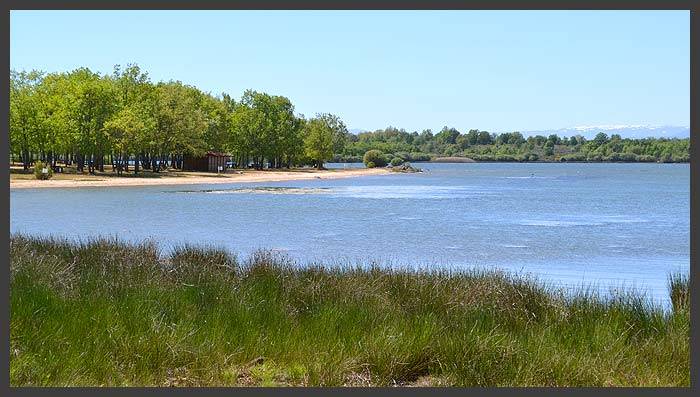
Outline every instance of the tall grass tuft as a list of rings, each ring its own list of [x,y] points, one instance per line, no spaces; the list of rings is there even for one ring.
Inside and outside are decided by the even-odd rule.
[[[669,276],[669,287],[670,297],[674,312],[689,310],[690,300],[690,281],[687,273],[674,273]]]
[[[586,289],[571,295],[531,279],[493,271],[404,270],[377,266],[323,265],[300,266],[287,257],[262,250],[242,260],[217,247],[180,246],[164,256],[153,243],[129,244],[113,239],[95,239],[80,243],[15,235],[10,238],[11,275],[10,381],[13,386],[440,386],[689,386],[689,321],[687,277],[671,276],[672,312],[654,305],[632,291],[607,300]]]

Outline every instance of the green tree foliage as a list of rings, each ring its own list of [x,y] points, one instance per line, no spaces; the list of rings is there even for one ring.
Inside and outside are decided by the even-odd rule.
[[[104,162],[112,162],[114,172],[128,171],[131,163],[135,173],[142,168],[160,171],[163,167],[182,168],[185,156],[203,156],[208,151],[230,153],[238,166],[268,167],[281,168],[313,163],[319,166],[332,157],[334,151],[343,152],[347,142],[353,138],[340,118],[331,114],[319,114],[310,128],[302,115],[295,114],[294,106],[288,98],[249,90],[245,91],[238,102],[225,93],[216,96],[177,81],[152,83],[147,73],[134,64],[124,66],[116,65],[110,75],[101,75],[86,68],[80,68],[69,72],[45,74],[36,71],[24,72],[10,71],[10,142],[12,159],[21,161],[27,170],[37,160],[54,165],[59,160],[68,165],[75,164],[79,172],[86,166],[89,172],[104,171]],[[326,134],[330,134],[330,144],[327,144]]]
[[[455,144],[457,139],[460,135],[459,131],[453,128],[448,128],[446,125],[439,133],[435,135],[436,141],[441,144],[448,145]]]
[[[44,138],[45,126],[44,113],[41,104],[40,97],[37,92],[38,87],[42,81],[42,74],[36,71],[26,72],[16,72],[12,71],[10,77],[10,146],[12,151],[19,154],[25,170],[29,168],[31,161],[30,153],[39,149],[46,143]]]
[[[343,152],[336,152],[335,158],[339,161],[358,161],[369,150],[379,150],[389,157],[398,156],[407,161],[424,161],[435,157],[448,156],[466,157],[479,161],[568,161],[673,162],[687,162],[689,158],[689,139],[677,139],[655,138],[635,139],[623,138],[616,134],[609,137],[601,132],[593,140],[587,140],[581,136],[563,137],[553,134],[547,137],[539,135],[525,138],[520,132],[510,132],[494,134],[474,128],[463,134],[453,128],[445,127],[435,135],[429,130],[409,132],[391,126],[386,129],[360,133],[349,138]]]
[[[185,156],[200,156],[209,151],[229,153],[238,167],[277,168],[311,164],[322,168],[325,161],[361,161],[367,151],[378,150],[385,154],[386,159],[372,162],[378,167],[395,156],[407,161],[424,161],[441,156],[468,157],[478,161],[601,161],[688,162],[690,139],[669,139],[661,138],[631,139],[599,132],[591,141],[582,137],[536,136],[524,137],[520,132],[492,133],[474,128],[465,133],[447,125],[436,134],[429,129],[411,132],[392,126],[375,131],[352,134],[337,115],[322,113],[310,120],[296,114],[294,106],[288,98],[246,89],[239,101],[224,93],[216,96],[176,81],[153,83],[137,64],[123,66],[117,65],[110,75],[101,75],[86,68],[65,72],[45,74],[37,71],[10,71],[10,118],[9,133],[12,161],[19,160],[27,171],[36,160],[55,166],[57,161],[89,172],[104,171],[105,162],[111,162],[116,172],[128,171],[131,163],[136,173],[142,168],[158,171],[165,167],[182,168]]]
[[[318,169],[323,169],[323,163],[328,159],[332,158],[334,145],[333,139],[334,135],[333,126],[327,122],[323,115],[318,115],[316,118],[309,120],[306,125],[305,138],[305,152],[308,157],[312,159]]]

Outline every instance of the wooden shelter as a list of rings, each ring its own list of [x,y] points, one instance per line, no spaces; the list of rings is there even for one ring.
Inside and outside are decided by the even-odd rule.
[[[209,151],[205,155],[200,157],[186,156],[183,159],[183,170],[190,171],[217,172],[224,172],[227,166],[227,162],[231,161],[231,156],[227,154],[218,152]]]

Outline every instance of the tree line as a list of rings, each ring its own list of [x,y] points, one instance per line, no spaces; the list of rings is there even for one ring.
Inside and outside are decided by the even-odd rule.
[[[325,161],[360,162],[367,151],[378,150],[385,155],[387,164],[394,158],[407,161],[423,161],[442,156],[466,157],[479,161],[628,161],[689,162],[689,139],[644,138],[632,139],[601,133],[589,140],[582,136],[560,137],[556,135],[524,137],[520,132],[496,134],[474,128],[464,133],[447,126],[435,134],[429,129],[410,132],[393,127],[357,134],[349,133],[343,121],[336,115],[323,113],[309,119],[295,112],[294,106],[288,98],[247,89],[238,100],[227,94],[214,95],[178,81],[154,82],[134,63],[123,68],[117,65],[111,74],[102,75],[87,68],[48,74],[36,71],[11,71],[10,88],[10,135],[11,161],[18,159],[27,170],[37,159],[55,166],[58,161],[92,173],[104,170],[107,163],[118,172],[145,169],[156,171],[169,167],[182,170],[185,156],[200,156],[209,151],[229,153],[237,167],[276,168],[310,165],[322,168]]]
[[[370,150],[378,150],[384,153],[389,161],[394,157],[410,161],[425,161],[435,157],[467,157],[477,161],[599,161],[654,162],[689,162],[690,138],[681,139],[655,138],[634,139],[623,138],[618,134],[608,135],[601,131],[591,140],[580,135],[568,137],[561,137],[555,134],[547,136],[538,135],[525,138],[519,131],[499,134],[473,129],[463,133],[452,127],[445,127],[435,134],[429,129],[411,132],[390,126],[384,129],[349,136],[343,151],[336,153],[335,161],[361,161],[364,154]]]
[[[131,64],[123,68],[117,65],[111,74],[102,75],[87,68],[80,68],[72,71],[46,74],[38,71],[11,71],[10,88],[10,135],[11,161],[18,159],[26,170],[37,160],[56,166],[57,161],[75,166],[79,172],[104,171],[106,163],[111,163],[113,169],[129,171],[130,164],[137,174],[141,168],[157,171],[167,167],[182,169],[184,156],[201,156],[209,151],[230,153],[238,167],[271,168],[313,165],[319,168],[336,153],[342,152],[348,132],[343,120],[332,114],[324,113],[308,119],[294,111],[294,106],[288,98],[250,90],[246,90],[238,101],[225,93],[216,96],[178,81],[154,83],[138,65]]]

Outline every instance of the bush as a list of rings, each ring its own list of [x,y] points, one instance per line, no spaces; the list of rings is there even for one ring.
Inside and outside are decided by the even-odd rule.
[[[585,161],[586,157],[582,154],[578,153],[573,153],[575,154],[570,154],[562,156],[560,159],[561,162],[578,162]]]
[[[377,150],[368,150],[363,157],[363,161],[368,168],[378,167],[382,167],[387,165],[387,161],[385,155],[381,151]]]
[[[512,162],[516,160],[514,156],[506,154],[499,154],[495,156],[495,160],[501,162]]]
[[[429,161],[430,159],[430,155],[426,153],[416,152],[411,152],[409,156],[407,157],[403,157],[408,161]]]
[[[406,161],[411,161],[411,155],[409,152],[401,151],[400,152],[396,152],[394,156],[399,157],[405,160]]]
[[[484,155],[474,155],[470,157],[476,161],[482,161],[484,162],[489,161],[493,161],[495,160],[494,156],[486,154]]]
[[[53,171],[51,167],[48,165],[40,161],[35,162],[34,171],[35,178],[41,180],[46,180],[50,179],[53,175]],[[46,169],[46,172],[44,172],[44,169]]]
[[[399,166],[403,164],[405,162],[403,158],[399,157],[395,157],[391,160],[390,164],[393,166]]]

